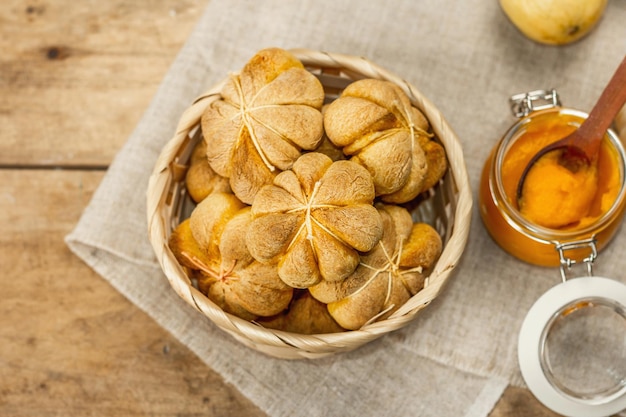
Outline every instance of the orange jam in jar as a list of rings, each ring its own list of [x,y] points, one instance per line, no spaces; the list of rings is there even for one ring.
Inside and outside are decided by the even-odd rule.
[[[543,147],[564,137],[578,128],[588,114],[556,106],[529,113],[509,129],[493,150],[485,163],[481,177],[479,195],[479,209],[484,224],[491,237],[506,251],[523,261],[542,266],[558,266],[562,263],[557,249],[560,245],[592,240],[598,251],[605,247],[615,233],[623,216],[626,200],[625,173],[625,153],[619,138],[610,130],[606,133],[601,145],[596,165],[588,172],[566,175],[557,171],[556,161],[547,161],[545,167],[533,166],[525,183],[523,199],[535,199],[533,214],[520,211],[517,200],[517,187],[522,173],[532,157]],[[589,255],[589,249],[573,245],[574,249],[567,256],[576,263]],[[536,178],[530,179],[535,169]]]

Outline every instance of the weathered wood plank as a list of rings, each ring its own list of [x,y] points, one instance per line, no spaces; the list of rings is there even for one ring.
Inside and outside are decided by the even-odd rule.
[[[196,356],[121,295],[69,251],[62,239],[72,229],[104,173],[96,171],[28,170],[0,170],[0,250],[0,285],[3,291],[0,306],[0,416],[139,416],[152,415],[175,416],[263,416],[254,405],[203,363]]]
[[[107,166],[132,131],[148,105],[163,77],[206,6],[207,0],[143,0],[139,2],[119,0],[93,2],[79,1],[3,0],[0,10],[0,48],[3,52],[0,58],[0,123],[2,134],[0,145],[0,166],[27,165],[84,165]]]
[[[514,387],[508,387],[490,415],[488,417],[513,417],[517,416],[532,417],[559,417],[559,415],[545,408],[528,390]]]

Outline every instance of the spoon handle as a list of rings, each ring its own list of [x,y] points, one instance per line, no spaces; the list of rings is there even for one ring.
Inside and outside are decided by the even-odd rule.
[[[611,79],[603,91],[599,99],[587,118],[582,124],[578,130],[578,134],[585,143],[580,146],[585,147],[589,154],[595,154],[594,146],[599,148],[599,141],[594,139],[601,138],[608,129],[615,117],[626,101],[626,55]]]

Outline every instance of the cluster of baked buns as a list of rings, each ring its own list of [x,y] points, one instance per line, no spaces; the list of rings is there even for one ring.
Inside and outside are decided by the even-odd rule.
[[[202,141],[196,144],[185,179],[187,191],[196,204],[191,214],[172,233],[168,245],[199,290],[226,312],[271,328],[300,333],[325,333],[360,329],[363,325],[389,316],[424,287],[425,280],[442,251],[442,239],[431,225],[414,220],[408,207],[439,182],[448,167],[445,150],[430,131],[429,122],[398,85],[378,79],[363,79],[350,83],[333,102],[325,103],[325,90],[319,79],[288,51],[272,48],[259,51],[238,73],[229,75],[218,98],[209,104],[201,119]]]

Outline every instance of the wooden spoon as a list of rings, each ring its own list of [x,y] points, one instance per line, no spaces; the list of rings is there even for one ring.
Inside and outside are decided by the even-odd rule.
[[[559,159],[559,163],[574,173],[583,166],[588,165],[595,161],[602,139],[615,117],[626,101],[626,55],[602,93],[598,101],[587,118],[583,122],[577,130],[565,137],[543,148],[533,156],[524,170],[518,183],[517,192],[518,207],[521,207],[523,188],[527,175],[533,166],[543,155],[554,150],[563,149]]]

